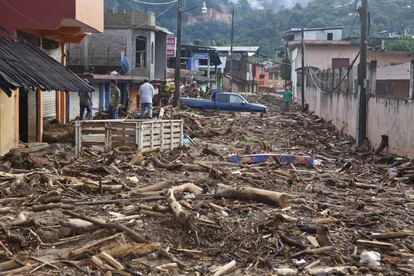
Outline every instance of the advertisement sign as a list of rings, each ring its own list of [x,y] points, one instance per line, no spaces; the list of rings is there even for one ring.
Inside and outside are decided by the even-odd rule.
[[[176,56],[176,37],[167,37],[167,58],[172,58]]]

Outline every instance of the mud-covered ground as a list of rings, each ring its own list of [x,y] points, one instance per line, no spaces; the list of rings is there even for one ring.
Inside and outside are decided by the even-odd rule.
[[[308,275],[355,274],[412,275],[414,271],[414,240],[412,235],[414,215],[414,164],[409,160],[384,154],[375,156],[369,146],[359,149],[354,148],[352,140],[340,134],[332,125],[310,114],[296,113],[280,114],[280,100],[273,95],[247,96],[252,101],[268,104],[270,112],[262,117],[258,114],[210,113],[166,110],[166,117],[181,118],[185,120],[185,131],[197,144],[170,151],[137,155],[134,149],[123,147],[105,153],[92,149],[83,152],[81,159],[75,161],[73,146],[68,144],[25,144],[4,157],[0,163],[0,275],[105,275],[216,275],[220,275],[220,268],[228,263],[233,275]],[[251,200],[234,199],[216,194],[221,184],[233,187],[252,187],[286,194],[290,200],[283,207],[263,202],[258,197]],[[317,165],[309,167],[295,163],[285,164],[272,158],[267,162],[253,165],[228,163],[227,157],[232,154],[244,155],[256,153],[288,154],[295,156],[310,156],[316,160]],[[183,209],[186,217],[177,217],[171,209],[168,190],[190,182],[202,190],[195,192],[174,192],[173,196]],[[365,262],[365,251],[375,251],[369,256],[381,256],[379,261]],[[95,219],[93,224],[84,220]]]

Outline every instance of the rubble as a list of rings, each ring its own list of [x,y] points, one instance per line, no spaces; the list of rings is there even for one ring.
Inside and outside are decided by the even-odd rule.
[[[182,118],[185,122],[185,134],[194,141],[194,145],[164,152],[152,151],[138,153],[134,150],[121,147],[108,152],[102,152],[91,149],[84,150],[81,159],[75,160],[73,146],[69,144],[27,144],[0,159],[0,275],[17,275],[35,273],[82,275],[244,275],[313,275],[382,273],[386,275],[413,275],[414,194],[413,187],[414,164],[409,160],[375,153],[368,145],[360,149],[354,148],[352,140],[342,135],[330,124],[311,114],[295,113],[279,114],[280,100],[272,95],[248,96],[268,105],[270,112],[262,118],[257,114],[205,113],[165,107],[165,118]],[[276,158],[254,164],[228,162],[229,155],[243,156],[256,154],[274,154],[311,157],[320,163],[281,162]],[[374,266],[362,259],[372,249],[381,256]]]

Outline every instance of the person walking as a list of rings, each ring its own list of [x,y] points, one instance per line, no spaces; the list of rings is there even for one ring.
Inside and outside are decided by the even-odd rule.
[[[85,110],[85,108],[87,112],[86,113],[85,119],[88,120],[92,119],[92,99],[91,92],[78,92],[80,105],[80,118],[79,118],[81,121],[84,120],[84,116]],[[84,81],[87,82],[89,85],[89,81],[87,80]]]
[[[293,93],[291,87],[292,86],[286,86],[283,94],[283,98],[285,105],[285,112],[290,112],[290,108],[292,101],[293,97]]]
[[[143,84],[140,86],[139,93],[139,94],[141,105],[140,119],[144,119],[145,113],[148,108],[149,118],[152,118],[153,108],[152,103],[153,105],[154,90],[154,86],[149,83],[148,79],[145,79]]]
[[[118,119],[118,112],[120,101],[120,90],[117,85],[117,81],[116,80],[112,80],[111,83],[111,94],[109,106],[109,119]]]

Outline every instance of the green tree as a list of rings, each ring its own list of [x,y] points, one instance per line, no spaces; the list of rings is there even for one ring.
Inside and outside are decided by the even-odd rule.
[[[315,18],[317,19],[312,19],[314,20],[310,21],[308,25],[315,28],[324,27],[325,25],[325,21],[321,18]]]
[[[395,40],[391,42],[389,42],[386,46],[386,51],[391,51],[410,52],[414,52],[414,39],[410,38],[404,38],[402,39]]]

